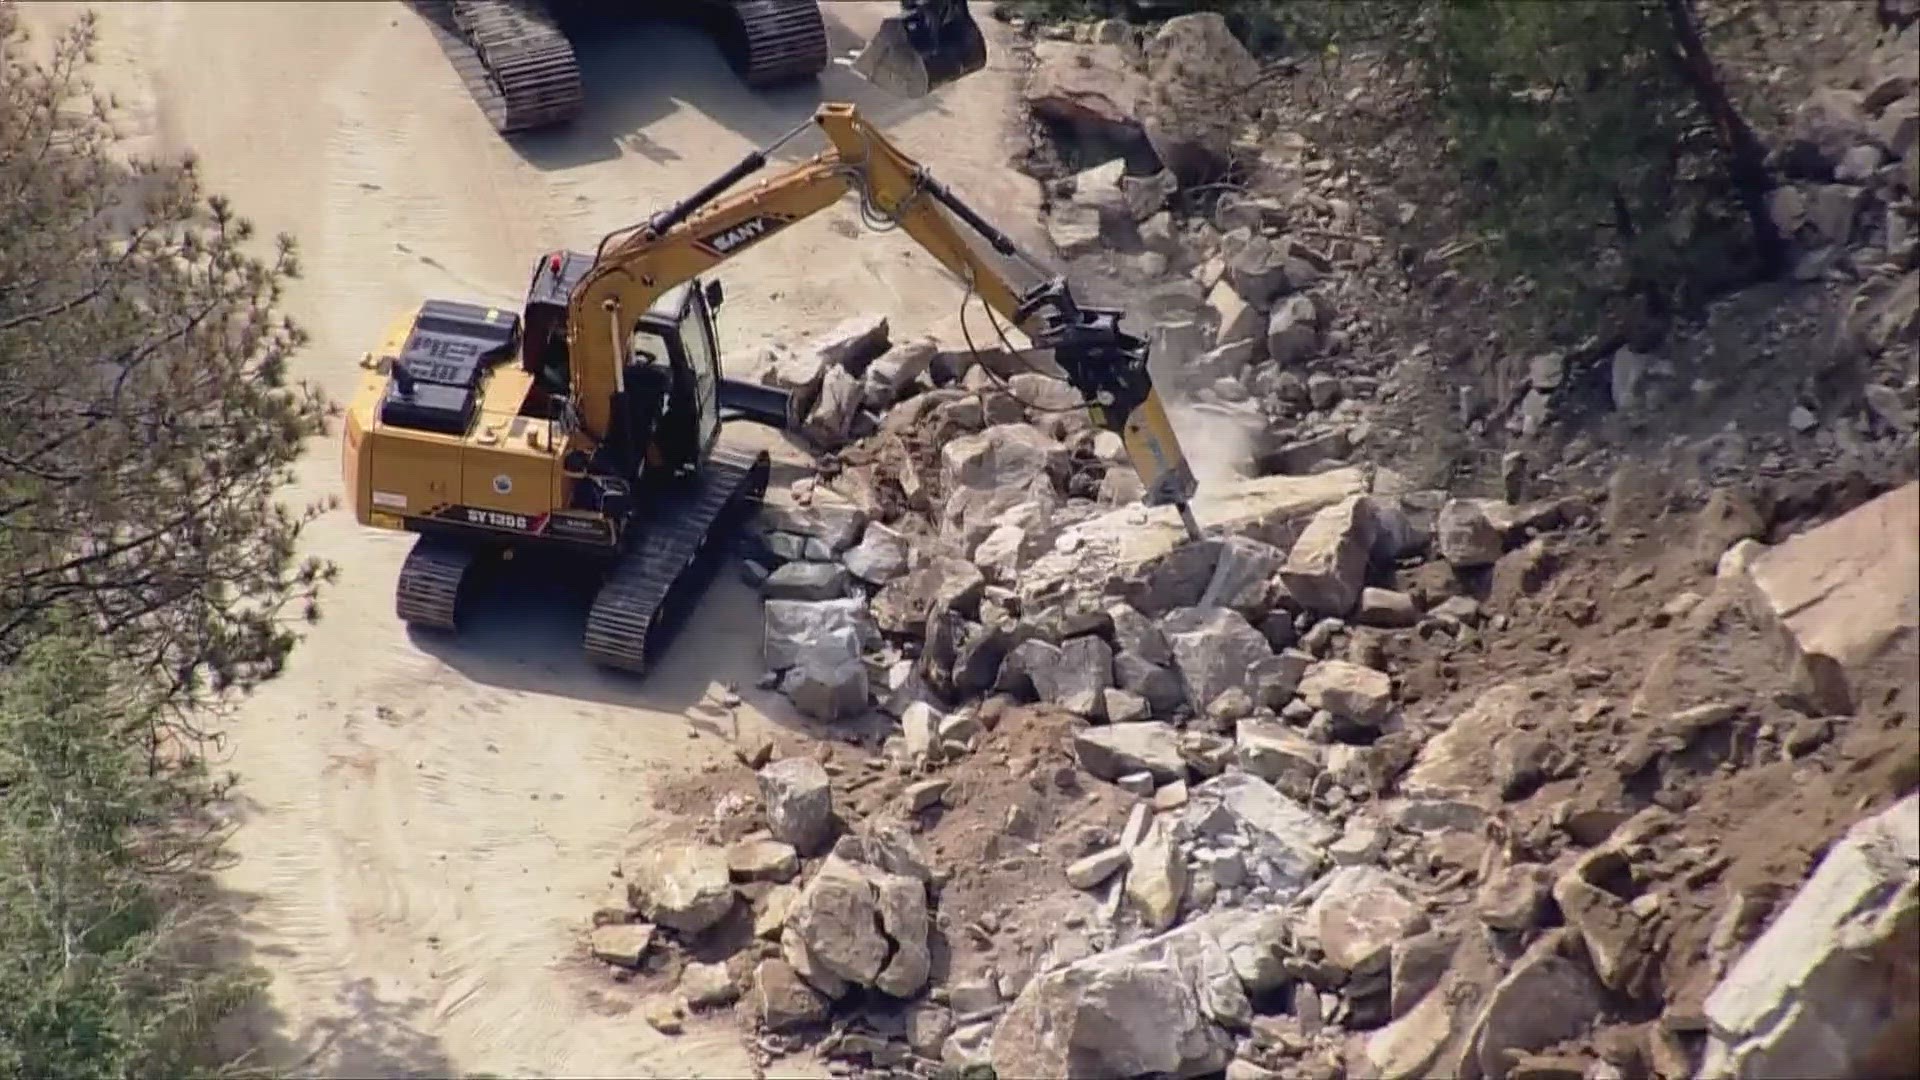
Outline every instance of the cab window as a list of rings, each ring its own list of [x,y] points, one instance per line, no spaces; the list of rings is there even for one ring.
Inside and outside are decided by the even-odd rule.
[[[700,416],[699,440],[704,444],[714,435],[717,428],[717,387],[719,359],[705,307],[698,303],[689,305],[681,326],[681,334],[695,378],[696,401]]]

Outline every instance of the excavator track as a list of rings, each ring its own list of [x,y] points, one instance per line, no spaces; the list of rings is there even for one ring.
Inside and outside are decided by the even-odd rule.
[[[757,89],[779,85],[815,76],[827,67],[830,57],[825,21],[818,0],[731,0],[717,16],[722,22],[718,34],[724,56],[746,84]]]
[[[457,630],[460,607],[466,576],[476,560],[476,552],[470,548],[438,536],[422,535],[417,541],[403,563],[396,590],[395,605],[397,617],[409,625],[444,630]]]
[[[663,651],[704,587],[714,556],[726,550],[714,542],[734,531],[764,492],[771,472],[768,452],[716,447],[695,485],[648,509],[649,526],[639,545],[608,577],[596,595],[587,619],[584,650],[595,664],[635,674],[644,673],[650,660]]]
[[[414,0],[413,5],[435,28],[439,44],[479,107],[498,131],[508,134],[560,125],[580,115],[585,103],[579,68],[571,44],[541,0]]]

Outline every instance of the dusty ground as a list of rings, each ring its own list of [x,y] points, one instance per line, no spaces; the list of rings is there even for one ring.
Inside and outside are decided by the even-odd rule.
[[[273,973],[268,1005],[246,1031],[268,1062],[313,1075],[727,1075],[749,1068],[732,1036],[715,1027],[670,1041],[597,996],[596,981],[577,964],[579,927],[637,820],[644,832],[656,772],[726,752],[707,695],[723,682],[748,687],[743,723],[782,724],[787,716],[749,688],[759,670],[756,602],[743,585],[724,580],[663,669],[643,686],[604,679],[576,657],[584,603],[556,603],[523,583],[491,598],[475,632],[457,643],[411,638],[392,614],[390,592],[408,540],[359,528],[340,511],[311,530],[310,549],[342,566],[325,615],[283,677],[247,705],[233,731],[233,766],[245,777],[237,866],[227,874],[246,951]],[[574,130],[512,146],[497,137],[467,97],[424,24],[401,4],[153,4],[105,7],[101,75],[129,108],[132,125],[164,150],[196,152],[210,182],[268,234],[287,229],[302,241],[306,274],[288,303],[314,336],[295,373],[343,397],[356,380],[355,360],[396,309],[428,294],[517,304],[530,260],[556,245],[582,246],[686,193],[807,116],[821,97],[856,100],[944,178],[1018,233],[1035,220],[1036,190],[1003,165],[1019,141],[1009,60],[926,102],[886,102],[839,69],[813,88],[755,96],[734,81],[705,37],[652,25],[595,39],[582,49],[590,111]],[[771,242],[730,272],[721,332],[733,363],[744,364],[765,341],[821,329],[849,313],[882,310],[907,334],[950,320],[962,295],[904,237],[859,235],[852,204]],[[337,447],[327,443],[303,464],[293,500],[337,492]],[[830,15],[848,42],[865,36],[891,4],[832,3]],[[52,28],[80,5],[32,4],[24,16]]]

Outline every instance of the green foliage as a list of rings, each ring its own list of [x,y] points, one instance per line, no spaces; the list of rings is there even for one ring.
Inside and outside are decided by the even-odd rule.
[[[1375,60],[1373,94],[1386,95],[1385,76],[1408,76],[1417,101],[1396,120],[1431,129],[1430,152],[1381,179],[1399,186],[1414,172],[1432,175],[1428,197],[1456,204],[1480,240],[1474,247],[1487,273],[1529,300],[1517,309],[1548,336],[1578,337],[1626,316],[1660,319],[1750,272],[1777,270],[1777,249],[1764,213],[1766,177],[1748,131],[1712,63],[1710,35],[1698,30],[1690,0],[1174,0],[1148,5],[1160,19],[1189,11],[1219,11],[1254,52],[1314,62],[1365,53]],[[1028,0],[1019,12],[1040,19],[1127,15],[1139,5],[1085,0]],[[1330,124],[1357,138],[1335,104]]]
[[[184,773],[149,773],[143,751],[125,737],[129,719],[108,657],[64,634],[35,641],[0,677],[0,1075],[45,1078],[105,1078],[180,1075],[191,1067],[212,1023],[248,997],[257,984],[247,973],[201,969],[182,960],[179,948],[191,937],[181,893],[191,886],[190,868],[207,845],[186,823],[208,790]]]
[[[309,514],[290,513],[276,498],[306,438],[322,431],[323,403],[315,391],[287,384],[286,361],[306,335],[276,310],[284,282],[298,272],[292,240],[283,236],[267,261],[248,254],[253,228],[222,199],[203,194],[193,164],[130,160],[114,131],[112,105],[94,94],[86,76],[95,27],[84,17],[54,43],[45,65],[29,61],[14,9],[0,6],[0,412],[0,664],[18,656],[55,609],[71,608],[112,639],[123,669],[178,705],[202,703],[212,691],[242,687],[277,670],[293,640],[284,616],[303,609],[331,568],[295,559],[295,541]]]
[[[1433,7],[1418,47],[1470,213],[1486,235],[1495,269],[1525,279],[1544,311],[1575,333],[1591,330],[1611,299],[1628,298],[1657,314],[1666,311],[1702,269],[1695,261],[1704,246],[1717,254],[1737,219],[1719,163],[1720,148],[1680,60],[1671,14],[1659,0],[1574,0],[1548,5],[1515,0],[1461,0]]]
[[[212,1025],[258,988],[253,974],[213,963],[203,873],[221,838],[208,812],[220,789],[206,774],[195,715],[277,670],[293,641],[287,615],[306,611],[332,568],[296,559],[296,538],[313,511],[289,512],[276,498],[307,438],[322,431],[326,405],[315,391],[287,383],[286,362],[305,334],[277,311],[282,284],[298,271],[291,240],[283,238],[265,260],[249,253],[253,230],[225,201],[202,192],[192,163],[135,160],[114,128],[114,109],[88,83],[95,23],[84,16],[30,60],[15,5],[0,5],[0,827],[0,1076],[48,1078],[178,1076],[199,1067]]]

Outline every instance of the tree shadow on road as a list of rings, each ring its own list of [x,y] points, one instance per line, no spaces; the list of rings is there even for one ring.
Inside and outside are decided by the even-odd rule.
[[[423,999],[398,999],[387,996],[368,978],[354,978],[344,972],[324,1015],[298,1030],[264,991],[220,1024],[214,1049],[222,1060],[238,1061],[242,1069],[272,1076],[407,1077],[455,1077],[461,1075],[437,1038],[423,1029],[436,1003]],[[300,964],[302,958],[286,947],[254,945],[266,922],[261,912],[271,902],[263,895],[222,888],[204,884],[206,922],[219,928],[217,939],[209,945],[215,959],[239,967]]]
[[[738,134],[756,147],[765,145],[806,121],[823,101],[852,102],[881,130],[927,111],[946,113],[939,94],[909,100],[886,94],[835,61],[815,79],[784,87],[756,90],[743,84],[726,62],[711,33],[696,24],[655,18],[603,19],[570,31],[582,75],[586,102],[583,114],[565,128],[516,135],[508,141],[523,158],[542,170],[557,171],[631,154],[663,166],[678,162],[681,152],[649,130],[677,111],[688,108]],[[827,20],[831,54],[841,59],[864,41],[829,10]],[[823,149],[823,139],[811,135],[783,148],[781,159],[797,160]]]

